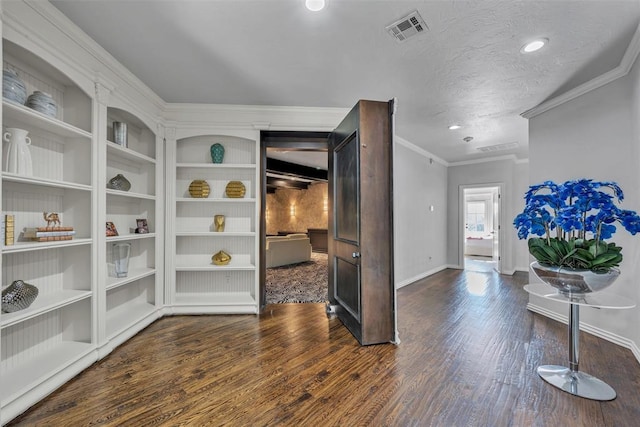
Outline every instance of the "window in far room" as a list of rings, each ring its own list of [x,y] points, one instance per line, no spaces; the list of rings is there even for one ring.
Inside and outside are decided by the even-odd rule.
[[[488,229],[487,216],[487,206],[486,201],[471,201],[467,202],[466,217],[466,233],[467,237],[480,237],[486,234]]]

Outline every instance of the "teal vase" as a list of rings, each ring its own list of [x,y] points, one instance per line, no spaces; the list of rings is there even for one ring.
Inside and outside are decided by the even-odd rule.
[[[221,144],[218,143],[211,145],[210,150],[211,158],[213,163],[218,164],[222,163],[223,161],[225,151],[224,147]]]

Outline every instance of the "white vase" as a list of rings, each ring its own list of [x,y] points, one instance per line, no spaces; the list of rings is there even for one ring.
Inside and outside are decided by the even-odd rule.
[[[6,152],[5,169],[6,172],[22,175],[29,176],[33,175],[31,154],[28,146],[31,145],[31,139],[27,136],[28,132],[27,130],[16,128],[7,128],[7,132],[4,133],[3,139],[8,143]]]

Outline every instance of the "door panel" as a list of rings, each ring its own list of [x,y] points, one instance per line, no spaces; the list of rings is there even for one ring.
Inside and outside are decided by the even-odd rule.
[[[337,282],[341,285],[336,287],[336,298],[345,309],[358,321],[360,320],[360,271],[358,265],[341,258],[336,257],[335,262]]]
[[[363,345],[397,341],[395,323],[395,288],[393,276],[392,168],[392,122],[393,102],[360,101],[333,132],[329,140],[329,198],[330,202],[328,240],[329,272],[329,301],[341,321]]]
[[[359,171],[358,141],[357,132],[354,132],[334,150],[334,163],[336,184],[335,205],[337,210],[335,218],[336,222],[336,238],[342,240],[350,241],[358,244],[359,224],[359,211],[358,207],[359,201],[358,181]]]

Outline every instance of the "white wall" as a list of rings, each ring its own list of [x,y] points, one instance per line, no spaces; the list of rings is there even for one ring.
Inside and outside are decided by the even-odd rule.
[[[446,199],[447,167],[424,151],[397,137],[394,152],[394,216],[395,238],[395,279],[397,287],[401,287],[441,270],[446,267],[447,223],[447,206]],[[433,212],[429,209],[433,205]]]
[[[513,233],[512,244],[513,264],[514,270],[527,272],[529,271],[530,257],[526,240],[519,240],[517,236],[517,232],[513,226],[513,219],[524,209],[524,195],[529,186],[529,161],[514,164],[513,184],[511,196],[512,198],[508,205],[512,209],[510,217],[505,222],[505,227],[510,227]]]
[[[516,163],[512,157],[490,161],[453,165],[448,168],[447,198],[448,202],[447,213],[448,218],[447,229],[448,242],[447,247],[447,264],[454,267],[462,268],[463,261],[460,257],[460,249],[462,225],[460,221],[460,186],[484,184],[504,184],[504,191],[502,195],[503,215],[501,232],[503,236],[501,252],[502,256],[502,272],[508,274],[513,273],[515,266],[527,270],[526,251],[526,243],[517,241],[517,235],[512,224],[514,216],[523,208],[522,196],[526,190],[528,181],[524,177],[528,176],[528,163]]]
[[[637,63],[628,75],[530,119],[530,183],[537,183],[547,180],[559,182],[583,177],[618,182],[625,192],[624,208],[640,211],[640,157],[639,153],[640,135],[637,124],[640,110],[640,73]],[[632,348],[639,359],[640,327],[640,307],[631,310],[585,309],[581,311],[581,321],[599,335]],[[620,227],[611,240],[623,247],[623,261],[621,265],[622,275],[609,290],[614,293],[640,301],[640,287],[637,282],[640,275],[640,236],[632,236]],[[530,297],[530,305],[538,306],[565,317],[568,309],[566,305],[555,305],[539,298]]]

